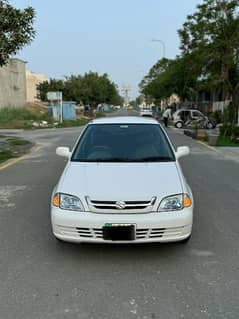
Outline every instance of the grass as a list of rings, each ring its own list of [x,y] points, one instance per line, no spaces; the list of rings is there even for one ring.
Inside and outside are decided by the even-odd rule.
[[[219,136],[217,140],[217,146],[224,146],[235,147],[239,147],[239,142],[235,143],[237,142],[231,141],[229,137]]]
[[[23,139],[15,138],[8,138],[7,141],[8,141],[10,145],[14,146],[17,145],[15,146],[22,145],[26,145],[31,144],[31,142]]]
[[[0,163],[1,163],[9,159],[14,158],[21,156],[25,154],[30,150],[33,145],[33,143],[27,140],[25,140],[17,136],[9,136],[1,135],[0,152]]]
[[[5,123],[11,121],[15,121],[16,119],[20,121],[33,120],[48,120],[48,114],[46,113],[42,113],[32,112],[24,108],[5,107],[0,109],[0,123]]]
[[[7,129],[31,129],[35,128],[39,129],[50,128],[57,127],[55,128],[73,127],[86,125],[90,121],[86,119],[70,120],[64,120],[63,123],[60,123],[56,126],[53,125],[54,120],[51,116],[50,118],[47,113],[39,113],[30,111],[24,108],[14,108],[9,107],[7,108],[0,108],[0,128]],[[40,127],[33,127],[32,124],[33,121],[37,122],[46,121],[49,123],[46,127],[38,126]],[[14,145],[20,145],[19,143]],[[3,136],[0,137],[3,138]]]
[[[1,163],[9,159],[16,157],[17,156],[10,151],[0,151],[0,163]]]
[[[32,121],[41,121],[46,120],[44,121],[52,122],[52,119],[48,117],[48,113],[43,113],[33,112],[23,108],[6,107],[0,109],[0,128],[8,128],[13,129],[24,128],[28,128],[32,127],[31,122]]]

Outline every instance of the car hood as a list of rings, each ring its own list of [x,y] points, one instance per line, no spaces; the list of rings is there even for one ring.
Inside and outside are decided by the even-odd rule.
[[[174,194],[182,193],[182,186],[177,167],[175,162],[151,163],[85,163],[69,162],[61,178],[57,188],[57,191],[77,196],[81,198],[89,195],[91,199],[100,200],[148,200],[155,196],[158,198]]]

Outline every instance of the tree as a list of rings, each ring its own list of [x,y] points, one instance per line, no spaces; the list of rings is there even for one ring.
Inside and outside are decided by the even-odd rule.
[[[23,10],[17,9],[11,6],[8,2],[8,0],[0,0],[0,66],[6,64],[11,54],[15,54],[27,44],[28,44],[34,39],[35,33],[33,27],[33,23],[35,15],[35,11],[32,7],[28,7]]]
[[[112,81],[110,81],[107,74],[100,75],[94,72],[90,72],[83,75],[72,75],[62,80],[51,79],[50,81],[46,81],[38,85],[39,96],[41,100],[46,101],[46,96],[47,92],[52,91],[62,91],[64,100],[70,100],[75,101],[78,103],[89,104],[95,108],[99,103],[105,103],[112,104],[116,105],[121,104],[122,100],[118,92],[117,87]]]
[[[66,78],[65,87],[65,91],[66,95],[78,103],[83,102],[83,104],[89,104],[95,108],[99,103],[117,104],[121,104],[121,99],[118,92],[116,85],[109,79],[107,74],[100,75],[96,72],[90,72],[83,75],[73,75]]]
[[[189,61],[189,57],[185,56],[186,57],[177,57],[174,59],[166,59],[164,58],[158,61],[150,70],[148,74],[144,78],[140,84],[141,91],[144,95],[149,96],[157,100],[164,99],[170,96],[175,93],[180,96],[182,100],[187,99],[191,100],[195,98],[195,94],[197,83],[197,79],[198,75],[191,69]]]
[[[179,32],[181,43],[182,56],[192,56],[191,62],[194,68],[200,69],[200,74],[209,85],[223,88],[225,98],[231,98],[233,109],[233,122],[235,122],[238,108],[239,84],[239,11],[238,13],[239,0],[204,0],[203,3],[197,6],[197,10],[194,14],[187,17],[187,21],[183,24],[183,28]]]
[[[59,91],[63,92],[63,96],[65,93],[65,85],[63,80],[50,79],[49,81],[45,81],[37,85],[38,97],[41,101],[47,101],[47,92],[52,92]]]
[[[141,92],[152,97],[161,99],[169,96],[173,93],[177,94],[183,99],[196,100],[201,92],[219,92],[225,99],[232,99],[232,126],[236,122],[237,118],[239,99],[239,12],[239,0],[204,0],[203,4],[198,5],[195,13],[188,16],[186,21],[178,32],[180,37],[181,45],[181,54],[173,60],[161,59],[153,66],[140,84]]]

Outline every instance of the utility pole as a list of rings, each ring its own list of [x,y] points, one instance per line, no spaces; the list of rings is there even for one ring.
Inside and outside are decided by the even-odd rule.
[[[131,87],[128,85],[123,85],[121,90],[122,90],[124,98],[124,106],[127,108],[129,104],[129,92],[131,91]]]

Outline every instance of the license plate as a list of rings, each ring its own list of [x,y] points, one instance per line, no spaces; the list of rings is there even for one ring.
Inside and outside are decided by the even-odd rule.
[[[135,240],[135,225],[129,224],[116,224],[106,223],[103,228],[103,238],[104,240],[121,241],[128,241]]]

